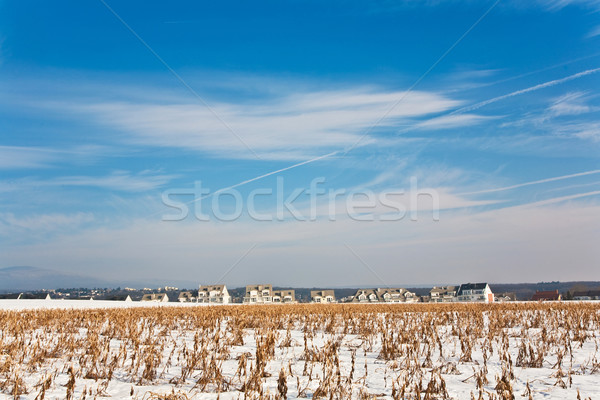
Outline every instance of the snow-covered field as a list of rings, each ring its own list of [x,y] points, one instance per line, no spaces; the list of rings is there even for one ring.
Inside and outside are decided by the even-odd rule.
[[[111,397],[116,398],[228,399],[261,398],[405,399],[471,398],[496,399],[524,398],[555,399],[600,398],[600,304],[584,303],[477,305],[472,304],[231,306],[207,307],[166,305],[91,301],[30,301],[29,306],[21,305],[26,300],[0,301],[0,398],[50,399]]]

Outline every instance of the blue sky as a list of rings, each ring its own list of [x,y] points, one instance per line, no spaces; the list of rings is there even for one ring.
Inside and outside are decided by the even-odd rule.
[[[0,266],[31,265],[113,279],[185,284],[224,282],[234,286],[264,280],[278,285],[309,286],[458,283],[462,281],[513,282],[551,280],[600,280],[600,112],[600,2],[563,0],[542,2],[438,1],[204,3],[188,2],[0,2]],[[242,215],[234,221],[200,221],[192,216],[196,207],[210,213],[213,198],[226,213],[236,209],[231,197],[214,196],[195,203],[189,193],[197,182],[212,192],[235,185],[243,200],[256,190],[277,192],[278,179],[284,197],[309,187],[314,178],[322,178],[322,190],[369,191],[375,195],[391,191],[411,193],[411,177],[423,191],[436,192],[441,203],[438,221],[425,198],[418,220],[363,221],[341,214],[331,221],[327,196],[317,197],[314,220],[297,221],[287,212],[280,221],[255,221],[244,202]],[[174,210],[163,203],[165,192],[190,206],[190,216],[180,221],[164,221]],[[259,195],[252,206],[264,214],[277,214],[276,195]],[[312,203],[304,192],[294,203],[297,209],[308,210]],[[365,214],[380,216],[391,211],[376,209]]]

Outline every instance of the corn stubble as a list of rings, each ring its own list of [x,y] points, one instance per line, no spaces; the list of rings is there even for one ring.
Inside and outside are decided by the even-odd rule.
[[[96,310],[62,310],[2,311],[0,317],[0,397],[42,400],[46,398],[93,399],[117,394],[136,399],[182,399],[205,398],[261,399],[313,398],[332,399],[447,399],[456,398],[491,399],[542,398],[551,390],[562,390],[569,397],[585,398],[573,381],[573,377],[600,375],[600,305],[589,303],[515,303],[511,304],[311,305],[139,308]],[[527,370],[551,370],[531,381],[518,378]],[[576,351],[585,345],[593,349],[584,358]]]

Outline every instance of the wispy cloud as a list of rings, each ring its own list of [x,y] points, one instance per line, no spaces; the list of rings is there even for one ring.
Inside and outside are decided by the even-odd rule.
[[[29,169],[52,168],[59,164],[90,164],[101,157],[116,156],[123,152],[106,146],[96,145],[84,145],[72,146],[64,148],[55,147],[27,146],[12,146],[0,145],[0,169]]]
[[[262,158],[274,160],[295,160],[308,159],[333,150],[339,150],[356,142],[364,130],[380,117],[382,111],[404,96],[403,92],[361,87],[347,90],[326,90],[306,92],[294,92],[278,96],[270,96],[259,101],[238,100],[234,97],[228,102],[213,102],[212,107]],[[183,148],[225,158],[252,158],[252,154],[224,129],[223,125],[206,109],[186,100],[160,102],[118,101],[108,100],[101,101],[50,102],[42,105],[51,109],[62,109],[94,121],[100,126],[108,126],[128,134],[126,141],[137,144]],[[416,91],[407,94],[404,102],[392,111],[380,130],[411,122],[413,118],[441,112],[457,107],[461,102],[438,93]],[[362,144],[372,144],[377,142],[377,135],[371,135]],[[473,123],[474,117],[466,117],[454,123]]]
[[[77,212],[72,214],[44,214],[25,216],[16,216],[12,213],[0,213],[0,234],[13,234],[17,231],[27,231],[36,235],[41,234],[50,233],[54,234],[68,230],[78,229],[86,224],[94,221],[94,216],[90,213]]]
[[[587,92],[576,91],[567,93],[556,98],[550,99],[549,104],[541,111],[536,111],[528,113],[526,115],[515,120],[505,122],[499,126],[503,128],[522,128],[526,127],[530,131],[537,131],[546,134],[550,134],[554,137],[560,139],[571,139],[573,138],[596,142],[600,141],[600,122],[596,115],[600,107],[595,101],[598,97]]]
[[[429,119],[422,122],[415,123],[414,127],[408,128],[408,130],[418,129],[419,130],[435,130],[450,129],[474,125],[493,119],[498,117],[485,116],[474,114],[454,114],[452,115],[445,115]]]
[[[23,178],[3,183],[3,191],[16,191],[24,188],[41,187],[91,187],[124,192],[144,192],[162,187],[178,176],[175,175],[158,173],[151,171],[143,171],[139,173],[133,173],[126,171],[115,171],[107,175],[97,176],[57,176],[43,180],[32,178]]]
[[[549,106],[548,113],[553,117],[572,115],[577,115],[587,113],[592,111],[595,109],[586,103],[586,93],[582,92],[574,92],[572,93],[568,93],[556,99],[550,107]]]
[[[124,171],[118,171],[109,175],[96,177],[92,176],[76,176],[58,177],[48,183],[52,185],[67,186],[81,186],[96,187],[110,190],[127,191],[135,192],[155,189],[164,185],[173,179],[175,175],[155,174],[148,172],[143,172],[135,175]]]
[[[0,169],[21,169],[45,167],[49,165],[61,156],[58,152],[51,150],[42,148],[18,146],[0,146]]]
[[[574,137],[585,140],[589,140],[593,142],[600,142],[600,121],[595,121],[591,122],[577,122],[562,124],[557,130],[559,134],[570,137]]]

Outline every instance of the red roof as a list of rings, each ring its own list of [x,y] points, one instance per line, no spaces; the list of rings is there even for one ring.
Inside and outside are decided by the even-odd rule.
[[[558,290],[553,290],[555,291],[536,291],[536,293],[532,296],[532,300],[535,301],[554,301],[559,300],[561,299],[561,295],[559,294]]]

